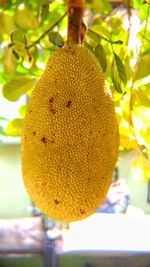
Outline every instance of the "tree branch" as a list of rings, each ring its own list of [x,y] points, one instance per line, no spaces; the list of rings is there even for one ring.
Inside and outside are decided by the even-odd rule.
[[[129,44],[129,40],[131,32],[131,25],[132,27],[131,22],[131,18],[132,14],[131,9],[131,0],[127,0],[127,8],[128,18],[129,24],[128,33],[127,42],[127,46]]]
[[[26,46],[25,48],[28,50],[36,44],[40,42],[48,33],[50,31],[63,20],[63,19],[67,14],[68,13],[64,13],[51,27],[44,32],[42,34],[38,39],[31,44]]]
[[[110,40],[106,37],[105,37],[98,33],[90,29],[88,29],[88,31],[98,36],[102,39],[110,43],[111,44],[119,44],[119,45],[123,44],[123,41],[121,40],[114,41]]]

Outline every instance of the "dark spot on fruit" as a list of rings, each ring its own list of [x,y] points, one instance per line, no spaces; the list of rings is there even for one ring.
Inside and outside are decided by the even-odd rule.
[[[56,110],[52,107],[50,107],[50,111],[53,115],[56,114]]]
[[[97,132],[100,133],[100,130]]]
[[[29,113],[32,113],[32,110],[29,110]]]
[[[50,111],[53,115],[54,113],[55,115],[56,111],[53,105],[54,101],[54,97],[53,96],[49,99],[50,107]]]
[[[73,101],[69,100],[66,105],[66,107],[70,108],[69,107],[71,106],[72,102]]]
[[[60,202],[56,199],[55,198],[54,202],[57,206]]]
[[[54,101],[54,97],[52,97],[49,99],[49,103],[53,103]]]
[[[47,139],[48,138],[44,137],[40,140],[44,143],[47,143]]]
[[[33,135],[36,135],[36,131],[33,131]]]
[[[81,215],[82,214],[86,214],[85,210],[81,209],[80,210]]]
[[[51,140],[52,145],[55,141],[53,140]]]
[[[103,133],[103,137],[107,134]]]

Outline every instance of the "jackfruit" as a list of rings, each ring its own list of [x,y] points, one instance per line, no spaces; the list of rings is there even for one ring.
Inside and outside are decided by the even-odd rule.
[[[106,195],[111,182],[114,169],[118,157],[119,137],[118,126],[115,113],[112,96],[108,88],[106,87],[104,75],[94,55],[87,49],[74,44],[68,44],[63,48],[56,51],[49,59],[44,72],[33,91],[24,121],[22,132],[22,144],[21,148],[22,168],[25,186],[27,191],[38,208],[48,216],[60,221],[70,222],[80,220],[89,216],[97,210],[104,199]]]

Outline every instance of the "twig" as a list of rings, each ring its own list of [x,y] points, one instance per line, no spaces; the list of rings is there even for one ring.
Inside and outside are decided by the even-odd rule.
[[[127,8],[128,16],[129,24],[128,33],[127,42],[127,46],[129,44],[129,40],[131,32],[131,24],[132,26],[131,21],[131,14],[132,16],[131,11],[131,2],[130,4],[131,0],[127,0]]]
[[[88,29],[88,31],[98,36],[104,40],[110,43],[111,44],[120,44],[118,45],[123,44],[123,41],[121,40],[114,41],[110,40],[107,38],[101,35],[101,34],[94,31],[90,29]]]
[[[63,20],[63,19],[67,14],[68,13],[64,13],[51,27],[44,32],[42,34],[38,39],[31,44],[26,46],[25,48],[28,50],[36,44],[40,42],[48,33],[50,31]]]
[[[145,36],[143,35],[145,34],[140,33],[140,36],[144,39],[142,40],[146,40],[149,44],[150,43],[150,39]]]

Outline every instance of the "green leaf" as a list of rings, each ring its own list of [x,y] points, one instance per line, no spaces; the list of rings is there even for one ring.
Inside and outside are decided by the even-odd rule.
[[[107,59],[105,51],[101,44],[99,44],[95,47],[94,52],[94,53],[102,68],[103,72],[105,72],[107,68]]]
[[[114,53],[114,57],[116,64],[118,72],[118,74],[120,78],[120,79],[124,84],[125,86],[127,83],[127,77],[125,67],[120,58],[116,53]]]
[[[113,60],[112,68],[111,69],[112,81],[115,89],[118,93],[122,94],[123,93],[121,83],[118,75],[118,71],[115,63]]]
[[[135,78],[139,79],[143,79],[145,77],[150,75],[149,68],[150,70],[150,53],[145,54],[143,57],[143,54],[141,58],[140,56],[140,60],[138,64],[137,77]]]
[[[8,121],[8,119],[4,117],[0,116],[0,120],[4,121]]]
[[[28,106],[24,105],[20,107],[19,110],[19,114],[20,114],[22,118],[24,118],[26,113],[27,107]]]
[[[42,24],[48,15],[49,13],[49,3],[43,3],[39,9],[39,20],[40,24]]]
[[[142,57],[148,54],[150,54],[150,48],[148,47],[147,49],[147,46],[145,50],[141,52],[140,57]]]
[[[49,32],[48,36],[50,41],[50,42],[59,47],[63,47],[64,45],[64,41],[61,35],[57,32]]]
[[[84,44],[86,48],[92,52],[93,54],[93,47],[91,45],[86,42],[84,43],[86,44]]]
[[[5,74],[9,75],[11,77],[12,74],[14,74],[15,76],[16,72],[16,59],[15,59],[13,54],[12,51],[13,50],[7,49],[4,53],[4,58],[2,64],[3,62],[3,66]]]
[[[0,12],[0,26],[1,24],[0,29],[0,38],[4,36],[2,35],[5,34],[5,36],[8,35],[10,35],[10,31],[11,33],[12,29],[15,29],[14,16],[10,14],[7,12],[8,13],[4,12]]]
[[[150,107],[150,96],[146,96],[142,90],[135,90],[134,93],[134,98],[136,103],[136,99],[138,103],[143,106]]]
[[[4,84],[3,89],[3,96],[7,99],[11,101],[16,101],[24,94],[29,90],[33,89],[34,85],[35,87],[36,78],[34,78],[19,76],[21,77],[16,77],[10,80]]]
[[[96,25],[98,24],[92,26],[90,30],[91,32],[96,34],[102,39],[107,40],[105,41],[110,41],[111,43],[111,38],[110,31],[108,29],[107,23],[105,26],[105,24],[103,25],[102,23],[100,24]]]
[[[141,0],[134,0],[134,8],[140,8],[143,3]]]
[[[97,0],[87,0],[87,6],[88,4],[90,8],[93,12],[94,13],[101,13],[105,14],[110,13],[112,7],[111,6],[110,2],[106,0],[101,1]]]
[[[37,3],[37,4],[41,6],[42,5],[46,5],[50,2],[52,1],[46,0],[38,0]]]
[[[17,119],[12,120],[5,129],[4,131],[7,136],[9,136],[16,137],[21,135],[21,131],[22,127],[23,119],[19,118],[15,118]]]
[[[89,45],[93,48],[95,48],[98,42],[99,42],[99,38],[100,39],[98,34],[95,34],[95,32],[92,32],[91,29],[85,37],[85,43]]]
[[[113,83],[116,91],[119,93],[123,93],[124,89],[124,88],[126,85],[127,81],[127,77],[125,67],[121,60],[119,56],[114,52],[114,58],[111,70],[112,78]]]
[[[21,58],[20,57],[19,54],[14,50],[16,49],[13,49],[12,52],[17,61]]]
[[[21,10],[19,9],[16,10],[14,18],[15,20],[16,25],[23,30],[27,30],[31,29],[34,30],[38,28],[39,26],[38,19],[34,14],[32,11],[32,9],[30,9],[26,6],[25,8]]]
[[[10,37],[13,44],[17,43],[21,43],[26,44],[26,38],[23,31],[19,30],[14,30],[11,34],[11,36]]]
[[[112,28],[113,30],[113,34],[119,34],[121,32],[122,28],[122,21],[121,17],[114,16],[110,16],[109,23],[109,24]]]

